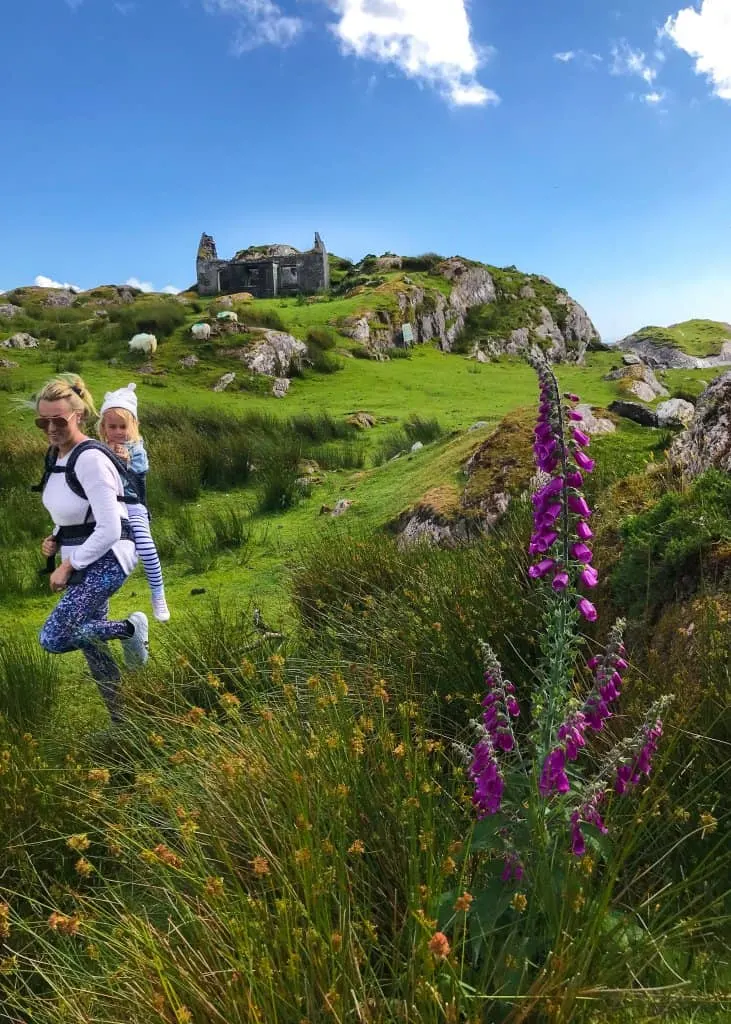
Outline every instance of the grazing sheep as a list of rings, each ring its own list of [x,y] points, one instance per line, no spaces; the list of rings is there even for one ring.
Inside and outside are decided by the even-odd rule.
[[[132,351],[140,351],[148,355],[152,355],[157,350],[157,340],[154,335],[147,333],[141,333],[135,335],[129,342],[129,349]]]
[[[233,322],[238,322],[238,318],[237,314],[233,311],[229,310],[223,310],[217,314],[217,320],[223,320]]]
[[[195,340],[209,340],[211,333],[211,328],[209,324],[205,323],[197,323],[192,325],[191,330],[191,334]]]

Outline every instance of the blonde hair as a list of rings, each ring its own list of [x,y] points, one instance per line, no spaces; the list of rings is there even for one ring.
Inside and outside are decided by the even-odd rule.
[[[45,383],[35,397],[34,402],[37,411],[40,401],[54,402],[64,400],[68,402],[74,412],[81,413],[82,421],[88,423],[99,418],[93,398],[86,384],[79,375],[72,373],[60,373]]]
[[[111,407],[106,409],[99,422],[97,431],[102,441],[109,443],[106,433],[104,422],[107,413],[112,412],[118,415],[125,423],[128,433],[128,440],[133,442],[140,440],[140,436],[138,420],[129,410],[119,407]]]

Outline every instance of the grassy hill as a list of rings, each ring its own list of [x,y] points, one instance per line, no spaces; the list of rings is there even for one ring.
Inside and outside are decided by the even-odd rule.
[[[646,326],[623,341],[648,341],[658,345],[668,345],[681,350],[689,355],[699,357],[715,356],[719,354],[724,343],[731,341],[731,324],[702,319],[693,319],[666,327]]]
[[[725,754],[730,608],[727,598],[729,484],[715,475],[685,487],[661,465],[670,436],[622,420],[615,434],[591,440],[597,467],[588,488],[600,575],[598,627],[581,624],[586,653],[599,651],[614,617],[626,615],[629,668],[619,713],[570,768],[572,783],[606,769],[614,741],[630,744],[652,700],[667,691],[677,696],[651,776],[626,797],[605,796],[609,837],[587,826],[587,854],[577,859],[565,844],[563,796],[539,799],[535,785],[515,802],[500,836],[473,812],[472,787],[452,743],[471,746],[485,684],[478,640],[493,646],[522,703],[515,734],[524,745],[541,662],[551,591],[526,579],[530,503],[516,500],[497,530],[460,550],[399,547],[390,529],[401,513],[422,501],[454,507],[467,485],[463,463],[492,436],[500,450],[482,461],[468,491],[528,475],[537,389],[534,371],[521,359],[504,357],[484,364],[427,344],[376,361],[340,331],[349,317],[399,314],[398,292],[412,287],[447,296],[451,285],[427,266],[382,270],[375,257],[356,269],[340,262],[333,295],[299,300],[233,301],[249,331],[193,341],[190,325],[214,316],[222,301],[93,289],[66,308],[46,306],[47,293],[28,288],[0,298],[21,308],[0,322],[0,339],[24,330],[40,340],[37,348],[1,352],[18,366],[0,369],[0,815],[0,1007],[22,1024],[84,1024],[95,1019],[196,1024],[399,1022],[571,1020],[581,1024],[636,1024],[653,1019],[721,1024],[728,1010]],[[89,739],[107,720],[79,653],[41,658],[35,635],[55,600],[36,572],[48,519],[28,485],[37,479],[44,443],[26,401],[44,380],[61,369],[81,372],[96,396],[135,379],[151,463],[150,502],[173,618],[167,626],[151,622],[151,663],[123,681],[127,722],[111,739]],[[284,400],[227,349],[253,346],[263,328],[290,331],[310,348]],[[552,297],[509,269],[497,303],[474,310],[469,341],[503,332]],[[558,366],[561,386],[602,409],[620,393],[605,377],[618,355],[596,350],[582,364]],[[113,617],[149,606],[146,583],[139,568],[112,603]],[[127,339],[137,329],[153,329],[161,343],[151,359],[128,352]],[[571,699],[588,685],[582,657],[555,677]],[[531,866],[506,883],[503,831]],[[712,370],[662,373],[671,392],[697,386]],[[229,370],[238,374],[232,388],[216,394],[211,385]],[[340,519],[320,512],[342,499],[353,503]],[[268,637],[252,623],[254,605],[277,635]],[[376,420],[367,430],[352,420],[361,411]],[[530,801],[537,813],[515,826]]]

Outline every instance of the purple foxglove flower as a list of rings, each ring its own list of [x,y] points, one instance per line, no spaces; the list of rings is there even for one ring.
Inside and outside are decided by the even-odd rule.
[[[580,489],[583,484],[583,478],[581,474],[578,470],[573,470],[568,473],[566,477],[566,482],[569,487]]]
[[[555,790],[560,793],[565,793],[569,791],[570,787],[569,781],[565,771],[565,753],[561,747],[557,747],[548,754],[544,762],[539,785],[541,795],[545,797]]]
[[[571,511],[587,519],[591,514],[591,510],[583,496],[571,494],[568,498],[568,506]]]
[[[554,559],[547,558],[542,560],[529,568],[528,573],[531,579],[536,579],[541,578],[549,572],[556,564]]]
[[[625,671],[628,667],[628,663],[622,658],[616,658],[614,662],[615,668],[619,671]]]
[[[568,392],[563,395],[566,399],[572,402],[579,402],[580,398],[577,394]]]
[[[573,558],[583,563],[590,563],[593,556],[591,550],[583,543],[579,542],[572,545],[570,551]]]
[[[567,414],[568,419],[575,422],[583,422],[583,415],[575,410],[569,410]]]
[[[598,615],[595,606],[585,598],[581,598],[579,601],[577,606],[580,613],[586,620],[591,622],[596,621]]]
[[[586,851],[585,841],[581,830],[578,812],[574,812],[571,817],[571,850],[573,855],[580,857],[584,855]]]
[[[574,459],[581,470],[591,473],[595,467],[595,462],[591,459],[581,450],[576,450],[574,453]]]
[[[564,571],[560,571],[554,577],[552,583],[552,587],[556,592],[560,592],[566,589],[569,584],[569,575]]]
[[[555,542],[558,536],[557,531],[551,531],[546,533],[542,532],[536,539],[535,544],[538,551],[543,552],[548,551]]]
[[[514,747],[514,740],[512,734],[505,730],[498,729],[496,734],[495,741],[496,747],[506,753],[511,751]]]
[[[506,696],[506,707],[508,712],[510,716],[514,717],[518,717],[520,714],[520,708],[518,703],[515,697],[511,696]]]
[[[578,537],[582,540],[590,540],[594,536],[593,532],[587,523],[581,520],[576,526],[576,532]]]
[[[583,585],[593,588],[598,585],[598,572],[591,566],[586,566],[580,574],[580,580]]]
[[[543,514],[542,519],[544,521],[548,520],[549,524],[554,522],[560,516],[563,507],[560,502],[554,502],[547,506]]]
[[[597,668],[601,660],[598,656],[594,656],[587,660],[587,667],[592,671]]]
[[[572,431],[572,435],[576,443],[582,447],[588,447],[591,443],[590,437],[583,431],[578,428],[574,428]]]

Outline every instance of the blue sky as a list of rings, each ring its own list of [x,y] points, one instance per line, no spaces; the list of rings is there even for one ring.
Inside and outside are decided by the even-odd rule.
[[[353,258],[386,250],[459,254],[548,275],[584,303],[603,334],[611,340],[645,323],[667,323],[693,316],[731,319],[731,0],[269,0],[9,0],[0,17],[3,56],[0,110],[0,289],[30,283],[38,276],[83,287],[135,279],[155,286],[184,288],[194,280],[195,249],[202,230],[214,234],[221,256],[251,243],[283,241],[305,249],[318,229],[331,251]]]

